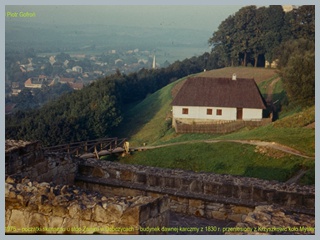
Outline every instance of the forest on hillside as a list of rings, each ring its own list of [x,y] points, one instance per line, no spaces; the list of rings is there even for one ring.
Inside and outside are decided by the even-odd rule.
[[[46,146],[52,146],[57,144],[112,136],[114,128],[118,126],[123,118],[123,113],[129,105],[141,101],[149,94],[153,93],[170,83],[187,75],[207,70],[220,68],[228,66],[259,66],[259,59],[273,60],[278,59],[278,67],[291,102],[314,103],[314,48],[315,32],[314,28],[315,20],[314,6],[302,6],[288,13],[284,13],[281,6],[273,6],[258,8],[254,6],[247,6],[230,16],[220,24],[218,29],[208,41],[213,47],[212,52],[181,61],[177,61],[166,68],[148,70],[143,69],[135,73],[126,75],[119,72],[110,76],[98,80],[79,91],[64,94],[59,99],[50,102],[38,109],[26,111],[18,111],[11,115],[6,115],[5,139],[40,140]]]
[[[49,146],[64,143],[98,138],[112,136],[112,131],[122,120],[123,110],[129,104],[140,101],[149,94],[184,76],[202,71],[204,64],[204,58],[193,58],[182,61],[178,61],[166,68],[149,70],[144,68],[138,72],[126,75],[119,72],[96,81],[79,91],[64,94],[58,99],[45,104],[42,108],[25,111],[20,110],[10,115],[6,115],[6,139],[40,140],[45,146]]]
[[[208,41],[213,48],[213,53],[220,58],[218,60],[220,66],[264,66],[266,60],[270,63],[280,57],[282,53],[282,49],[285,44],[293,40],[302,39],[314,42],[315,36],[315,5],[305,5],[288,12],[284,12],[281,5],[272,5],[268,7],[247,6],[242,8],[233,15],[231,15],[220,24],[217,31],[214,32],[212,37]]]

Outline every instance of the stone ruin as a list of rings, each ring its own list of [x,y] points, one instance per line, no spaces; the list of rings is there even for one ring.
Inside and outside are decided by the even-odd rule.
[[[74,186],[60,185],[56,185],[44,182],[38,183],[26,178],[22,179],[7,177],[5,185],[6,211],[6,233],[18,234],[139,234],[141,227],[148,227],[168,226],[168,202],[166,198],[156,198],[144,196],[127,197],[113,196],[104,196],[96,192],[90,192]]]
[[[220,229],[221,234],[314,234],[315,194],[314,186],[301,186],[257,179],[207,173],[195,173],[188,171],[155,168],[142,166],[126,165],[94,159],[82,159],[59,153],[44,153],[39,142],[26,142],[10,140],[6,142],[6,181],[5,185],[6,227],[6,234],[167,234],[160,231],[162,227],[169,228],[169,211],[210,219],[215,219],[232,221],[237,223],[236,227],[232,227]]]

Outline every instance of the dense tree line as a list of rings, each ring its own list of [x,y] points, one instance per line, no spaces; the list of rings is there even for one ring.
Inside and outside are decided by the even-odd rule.
[[[209,44],[213,45],[213,52],[219,55],[219,62],[220,66],[246,66],[249,64],[256,67],[264,65],[265,60],[271,62],[276,59],[276,54],[278,50],[278,46],[282,43],[301,38],[314,41],[315,35],[315,5],[309,5],[303,6],[286,13],[284,12],[281,5],[265,7],[247,6],[242,8],[237,12],[226,19],[219,25],[218,29],[209,40]]]
[[[190,58],[183,61],[178,61],[166,68],[153,70],[143,69],[136,73],[125,75],[121,74],[119,71],[115,74],[96,81],[80,91],[65,94],[58,99],[45,104],[41,109],[37,109],[30,111],[19,111],[12,115],[6,116],[6,138],[30,140],[41,140],[44,145],[53,145],[70,142],[99,138],[108,136],[112,136],[112,131],[122,120],[122,109],[128,104],[144,99],[147,95],[184,76],[202,71],[205,66],[209,68],[215,67],[209,62],[210,55],[207,53],[202,56]]]

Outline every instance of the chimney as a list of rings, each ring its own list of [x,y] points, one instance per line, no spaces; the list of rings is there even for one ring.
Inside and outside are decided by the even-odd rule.
[[[235,73],[233,73],[232,78],[232,80],[236,80],[237,78]]]

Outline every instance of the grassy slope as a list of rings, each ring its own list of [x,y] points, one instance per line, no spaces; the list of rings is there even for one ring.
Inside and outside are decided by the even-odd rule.
[[[254,129],[242,129],[241,131],[224,135],[202,134],[177,134],[170,128],[171,122],[170,118],[172,97],[171,92],[175,85],[183,79],[171,84],[151,95],[128,111],[125,116],[124,127],[118,136],[123,136],[130,137],[131,146],[140,146],[144,143],[151,145],[156,145],[164,143],[208,139],[252,139],[275,142],[292,147],[310,156],[314,156],[315,149],[315,145],[314,141],[315,133],[314,129],[301,128],[314,119],[314,107],[302,113],[298,113],[298,118],[292,111],[290,115],[270,125]],[[305,160],[297,157],[285,156],[280,160],[274,157],[258,156],[252,150],[253,146],[249,146],[233,143],[217,144],[218,147],[194,143],[183,146],[175,146],[141,152],[122,160],[123,162],[165,167],[175,167],[198,171],[211,171],[215,172],[249,176],[284,181],[300,168],[310,169],[306,182],[310,182],[314,181],[314,161],[310,160]],[[265,69],[243,68],[226,68],[217,70],[200,73],[201,76],[228,76],[234,72],[240,77],[254,77],[259,83],[262,92],[277,76],[274,71]],[[281,86],[281,82],[278,82],[273,90],[278,94],[284,94]],[[294,123],[288,127],[287,122]],[[305,123],[301,119],[308,119]]]
[[[166,117],[171,116],[171,103],[172,99],[171,94],[171,90],[175,84],[185,79],[180,80],[170,84],[158,91],[152,94],[146,98],[141,102],[127,111],[124,116],[124,120],[117,133],[118,136],[129,137],[132,146],[141,146],[145,143],[149,144],[155,142],[165,135],[168,129],[171,125],[171,119]]]
[[[124,120],[122,125],[117,133],[117,136],[125,137],[129,137],[131,143],[135,146],[141,146],[143,143],[152,144],[165,141],[175,137],[175,135],[172,130],[167,131],[170,125],[171,107],[172,98],[171,91],[175,85],[187,78],[183,78],[175,82],[152,94],[125,113]],[[197,75],[202,76],[221,77],[230,76],[235,72],[239,78],[253,78],[260,83],[266,80],[273,80],[277,75],[275,70],[259,68],[260,69],[239,67],[236,68],[232,67],[219,69],[200,73]]]
[[[257,152],[255,146],[244,144],[240,144],[222,142],[213,144],[205,143],[192,143],[176,146],[172,146],[140,152],[135,152],[131,155],[121,159],[120,162],[124,163],[144,165],[167,168],[177,168],[199,172],[213,172],[221,174],[228,174],[245,176],[271,180],[286,181],[296,173],[301,167],[305,168],[309,168],[314,161],[305,159],[287,154],[274,150],[272,156]]]

